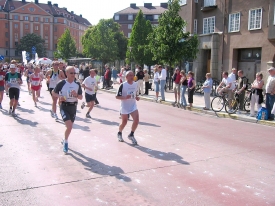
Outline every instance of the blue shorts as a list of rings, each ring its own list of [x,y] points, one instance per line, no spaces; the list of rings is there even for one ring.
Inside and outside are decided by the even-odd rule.
[[[95,94],[90,95],[90,94],[85,93],[85,98],[87,103],[94,101],[95,101],[96,97]]]
[[[155,84],[155,92],[159,92],[159,83],[157,82],[153,83]]]

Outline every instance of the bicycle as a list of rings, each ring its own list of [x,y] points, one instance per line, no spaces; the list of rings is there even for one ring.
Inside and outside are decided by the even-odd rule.
[[[234,95],[234,98],[229,102],[228,100],[228,104],[225,105],[225,110],[228,114],[232,114],[236,112],[238,109],[239,111],[240,104],[239,100],[239,96],[236,91]],[[247,92],[246,90],[246,95],[244,101],[243,107],[246,112],[250,112],[250,92],[252,92],[248,90]]]
[[[229,100],[228,99],[227,100],[228,96],[226,92],[221,93],[223,94],[214,97],[211,102],[211,109],[215,112],[220,112],[225,106]]]

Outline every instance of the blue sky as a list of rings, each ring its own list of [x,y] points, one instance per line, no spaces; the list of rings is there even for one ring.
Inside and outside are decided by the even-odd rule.
[[[52,4],[56,3],[60,7],[65,7],[70,11],[74,11],[74,13],[78,15],[82,14],[83,17],[90,21],[91,24],[97,24],[100,19],[107,19],[112,18],[114,13],[130,6],[130,3],[136,3],[138,7],[139,6],[143,6],[144,3],[152,3],[154,7],[155,6],[159,6],[161,4],[159,3],[164,3],[168,1],[166,0],[149,0],[145,1],[141,0],[50,0]],[[39,3],[47,3],[49,0],[39,0]],[[27,0],[28,3],[29,0]]]

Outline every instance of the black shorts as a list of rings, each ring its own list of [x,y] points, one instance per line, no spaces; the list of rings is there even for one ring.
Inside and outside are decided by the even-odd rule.
[[[12,99],[18,100],[19,99],[20,89],[16,88],[9,88],[9,98]]]
[[[90,101],[95,101],[96,98],[95,94],[92,95],[85,93],[85,98],[87,103],[92,102]]]
[[[66,106],[61,104],[60,107],[60,113],[64,122],[70,120],[73,122],[75,121],[77,106],[75,105],[70,105]]]
[[[49,91],[52,96],[52,90],[53,92],[54,88],[49,88]]]

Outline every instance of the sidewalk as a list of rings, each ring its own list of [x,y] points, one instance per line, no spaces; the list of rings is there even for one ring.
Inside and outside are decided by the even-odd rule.
[[[195,94],[193,100],[194,98],[194,103],[192,108],[188,108],[186,109],[192,111],[196,112],[215,116],[222,118],[228,118],[242,121],[247,122],[256,123],[275,127],[275,121],[264,121],[266,120],[257,121],[255,117],[251,117],[250,118],[249,113],[243,112],[240,114],[229,114],[225,112],[220,112],[216,113],[211,110],[203,110],[204,104],[204,99],[203,95],[199,94]],[[165,105],[172,106],[175,101],[175,99],[173,91],[169,91],[165,92],[165,99],[166,101],[159,103]],[[155,92],[151,90],[149,90],[149,95],[142,95],[140,96],[141,100],[149,101],[153,102],[153,100],[155,96]],[[120,84],[113,84],[113,89],[105,90],[107,89],[100,89],[100,91],[102,91],[110,93],[116,93],[118,89],[119,85]],[[102,88],[102,84],[100,84],[98,88]],[[187,98],[187,93],[186,95],[186,100]],[[214,97],[211,97],[211,101],[212,99]]]

